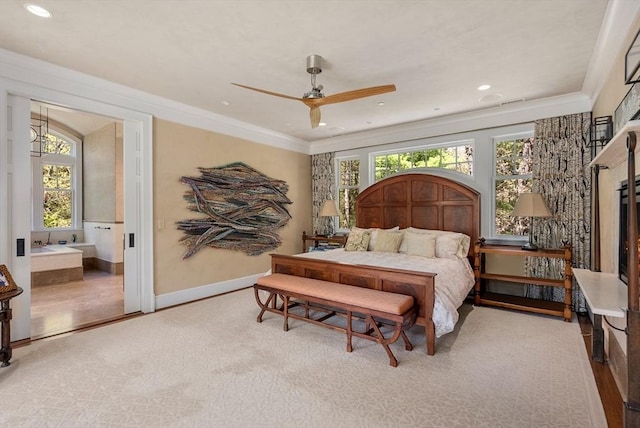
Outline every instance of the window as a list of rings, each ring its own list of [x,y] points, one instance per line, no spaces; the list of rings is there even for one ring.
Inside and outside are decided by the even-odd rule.
[[[338,199],[340,216],[339,219],[339,229],[349,229],[355,226],[355,199],[359,192],[360,178],[360,159],[338,159]]]
[[[42,156],[33,158],[33,188],[34,192],[33,199],[33,230],[62,229],[74,228],[78,221],[76,213],[80,204],[78,192],[76,191],[77,159],[76,143],[63,135],[50,132],[42,146]]]
[[[415,150],[398,153],[391,153],[374,155],[375,175],[375,182],[404,170],[416,168],[440,168],[452,170],[469,175],[473,175],[473,151],[472,142],[470,141],[466,144],[432,148],[420,148]]]
[[[529,219],[525,218],[512,217],[511,213],[515,205],[518,195],[523,192],[531,191],[533,138],[528,136],[524,138],[506,138],[495,140],[495,181],[495,221],[494,225],[495,235],[513,235],[517,236],[528,234]]]

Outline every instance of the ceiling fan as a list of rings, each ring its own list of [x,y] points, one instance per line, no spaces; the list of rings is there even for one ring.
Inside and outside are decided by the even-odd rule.
[[[323,58],[318,55],[310,55],[307,59],[307,72],[311,74],[311,81],[312,89],[304,94],[302,98],[299,98],[261,89],[255,88],[240,84],[232,83],[233,85],[259,92],[284,98],[301,101],[310,108],[310,117],[312,129],[319,125],[321,116],[320,109],[321,105],[333,104],[381,94],[395,91],[396,87],[393,84],[359,89],[326,96],[322,93],[323,85],[316,85],[316,75],[322,72],[322,64]]]

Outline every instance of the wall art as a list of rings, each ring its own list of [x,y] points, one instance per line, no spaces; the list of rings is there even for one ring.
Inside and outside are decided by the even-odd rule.
[[[191,187],[184,195],[190,210],[200,213],[202,217],[177,222],[177,228],[186,234],[179,241],[188,248],[182,259],[190,257],[204,247],[208,247],[238,251],[251,255],[258,255],[276,248],[282,243],[276,230],[287,224],[291,217],[285,205],[293,203],[287,198],[288,185],[284,181],[270,178],[240,161],[223,166],[208,168],[199,167],[200,177],[181,177],[181,182]]]
[[[631,88],[615,111],[614,116],[614,134],[616,133],[630,120],[638,119],[638,115],[640,114],[640,84],[634,84]]]

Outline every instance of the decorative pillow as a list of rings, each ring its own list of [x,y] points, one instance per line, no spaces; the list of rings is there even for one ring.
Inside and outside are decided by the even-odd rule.
[[[457,232],[423,229],[410,227],[405,230],[410,233],[423,234],[429,234],[434,235],[437,237],[444,237],[441,246],[441,255],[438,255],[438,251],[436,248],[436,257],[452,257],[450,254],[450,250],[449,246],[454,245],[447,239],[455,240],[458,244],[457,250],[455,252],[455,257],[463,258],[467,257],[470,245],[470,237],[465,234]],[[401,247],[400,251],[402,252],[403,248]]]
[[[395,227],[388,229],[383,229],[375,228],[369,229],[371,232],[371,239],[369,243],[369,247],[368,250],[373,252],[377,241],[379,232],[382,231],[397,231],[399,230],[399,226],[395,226]]]
[[[448,235],[435,235],[436,241],[435,253],[437,258],[457,258],[460,245],[460,239],[462,238]]]
[[[350,231],[347,241],[345,245],[345,251],[367,251],[368,246],[370,239],[370,234],[369,230],[362,229],[360,230],[354,230]]]
[[[406,245],[406,254],[409,255],[419,256],[429,258],[436,258],[436,235],[428,234],[419,234],[406,231],[403,240],[403,245]]]
[[[373,251],[382,252],[388,252],[397,253],[403,238],[404,232],[394,231],[379,230],[376,242]]]

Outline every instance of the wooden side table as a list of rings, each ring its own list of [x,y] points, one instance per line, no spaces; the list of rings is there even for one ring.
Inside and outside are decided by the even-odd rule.
[[[320,243],[336,243],[341,246],[345,246],[348,236],[346,235],[335,235],[331,237],[326,236],[314,235],[308,235],[304,231],[302,235],[303,248],[303,252],[307,252],[307,241],[314,241],[314,247],[318,247]]]
[[[9,304],[10,300],[23,292],[22,288],[18,287],[18,289],[3,293],[0,293],[0,298],[1,306],[0,313],[1,333],[1,337],[0,360],[2,363],[0,367],[5,367],[10,365],[10,360],[12,356],[12,352],[10,338],[10,322],[12,318],[12,311]]]

